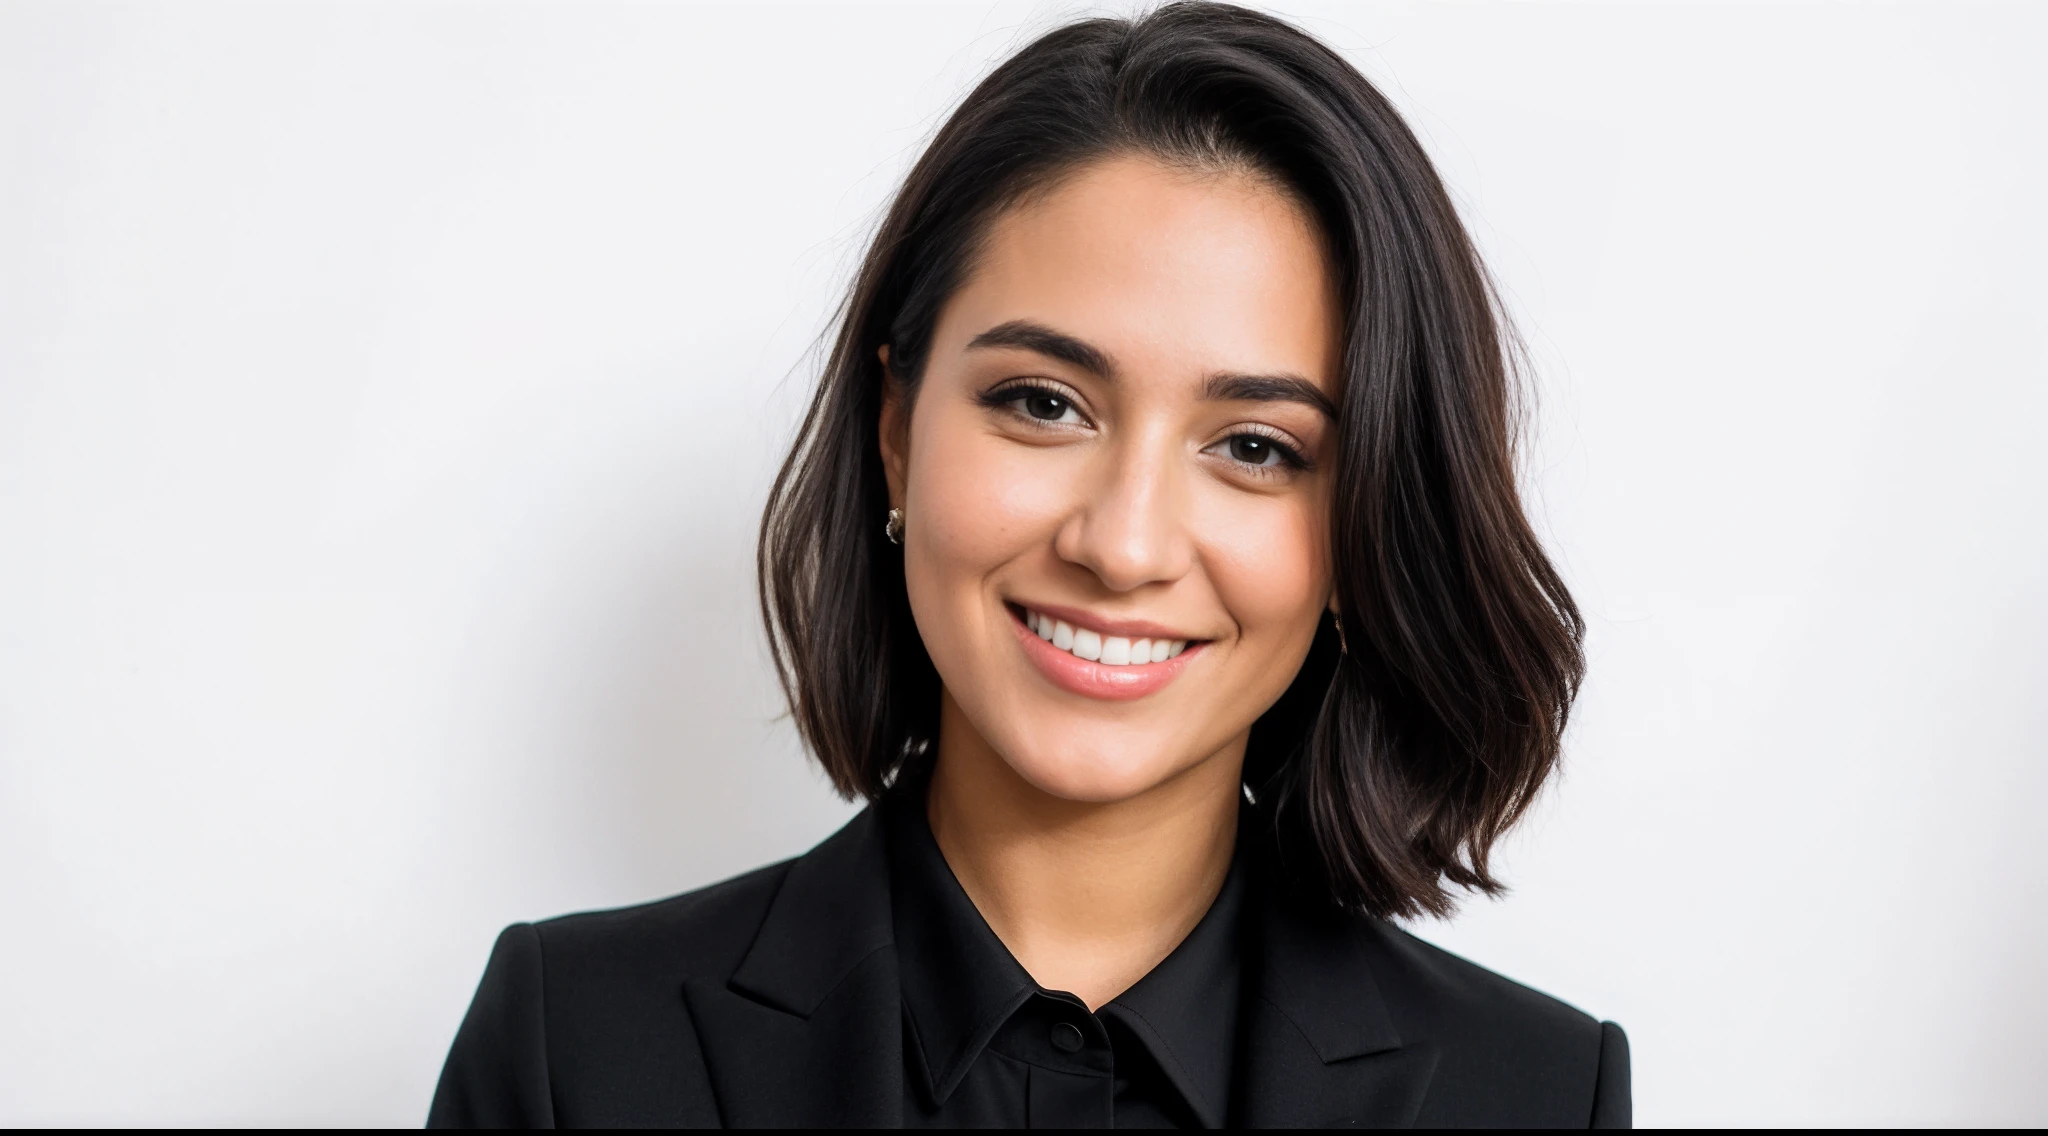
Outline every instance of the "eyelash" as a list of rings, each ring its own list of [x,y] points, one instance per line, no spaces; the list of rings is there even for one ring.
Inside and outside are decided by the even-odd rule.
[[[1231,434],[1219,440],[1214,446],[1226,445],[1234,439],[1242,437],[1255,438],[1272,447],[1279,460],[1279,466],[1254,466],[1232,458],[1256,476],[1274,476],[1284,472],[1301,472],[1310,469],[1313,463],[1297,449],[1293,443],[1277,431],[1248,424],[1235,429]]]
[[[1079,400],[1070,392],[1048,384],[1026,381],[1015,382],[995,387],[980,397],[982,404],[991,409],[1007,409],[1015,416],[1028,422],[1035,427],[1053,429],[1067,428],[1060,424],[1036,418],[1017,405],[1032,397],[1045,397],[1057,399],[1063,402],[1086,422],[1087,416],[1080,409]]]
[[[1061,429],[1070,427],[1036,418],[1017,405],[1032,397],[1046,397],[1060,400],[1086,421],[1077,399],[1067,391],[1044,383],[1024,381],[1000,385],[983,394],[979,400],[985,407],[994,410],[1007,410],[1015,417],[1042,429]],[[1270,429],[1246,425],[1206,447],[1205,451],[1226,444],[1239,437],[1250,437],[1272,446],[1279,459],[1279,466],[1255,466],[1237,459],[1229,459],[1254,477],[1271,477],[1286,472],[1304,472],[1314,465],[1284,435]]]

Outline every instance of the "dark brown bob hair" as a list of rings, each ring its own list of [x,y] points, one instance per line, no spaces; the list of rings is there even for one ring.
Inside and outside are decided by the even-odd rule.
[[[1254,727],[1244,775],[1257,819],[1244,834],[1290,884],[1322,901],[1383,917],[1449,913],[1452,886],[1498,893],[1488,854],[1552,772],[1583,668],[1581,615],[1526,521],[1516,488],[1513,343],[1484,269],[1434,168],[1394,108],[1357,70],[1308,34],[1269,16],[1216,3],[1175,3],[1135,19],[1088,19],[1035,40],[980,83],[936,134],[892,203],[859,270],[815,397],[769,495],[757,548],[761,603],[778,672],[802,737],[842,794],[879,797],[936,734],[940,682],[911,618],[900,552],[883,534],[889,502],[876,438],[885,382],[916,388],[941,309],[972,268],[979,242],[999,212],[1090,162],[1125,153],[1267,177],[1298,197],[1318,220],[1339,277],[1344,343],[1331,535],[1343,637],[1327,619],[1294,683]]]

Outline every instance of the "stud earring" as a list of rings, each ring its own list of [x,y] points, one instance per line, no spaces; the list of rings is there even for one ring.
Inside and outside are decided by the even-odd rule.
[[[885,535],[892,544],[901,545],[904,528],[904,511],[900,508],[892,508],[888,510],[884,528]]]

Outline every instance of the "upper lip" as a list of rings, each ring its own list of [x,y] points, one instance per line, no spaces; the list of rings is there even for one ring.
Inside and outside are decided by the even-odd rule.
[[[1196,641],[1200,638],[1161,624],[1148,621],[1109,618],[1075,608],[1017,600],[1012,600],[1015,606],[1064,622],[1079,628],[1085,628],[1102,634],[1121,637]]]

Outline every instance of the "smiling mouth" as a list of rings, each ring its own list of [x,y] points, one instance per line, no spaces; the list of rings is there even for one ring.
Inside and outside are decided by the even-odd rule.
[[[1096,630],[1077,626],[1026,608],[1013,608],[1026,626],[1054,648],[1082,660],[1108,666],[1134,666],[1163,662],[1183,654],[1191,641],[1186,639],[1136,638],[1104,634]]]

